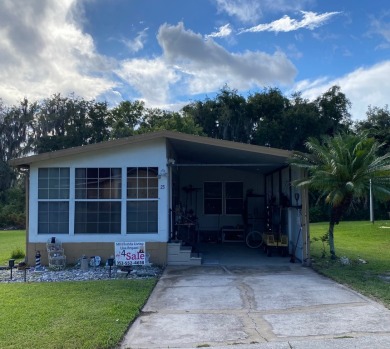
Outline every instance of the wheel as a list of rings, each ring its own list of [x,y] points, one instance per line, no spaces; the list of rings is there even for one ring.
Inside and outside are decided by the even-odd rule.
[[[262,244],[263,243],[262,239],[262,235],[260,232],[256,231],[251,231],[246,237],[246,243],[248,247],[253,248],[259,248]]]

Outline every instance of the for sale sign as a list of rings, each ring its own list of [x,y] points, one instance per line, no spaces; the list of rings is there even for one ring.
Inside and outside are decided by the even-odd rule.
[[[145,242],[115,242],[115,257],[116,265],[119,266],[142,265],[146,264],[145,263]]]

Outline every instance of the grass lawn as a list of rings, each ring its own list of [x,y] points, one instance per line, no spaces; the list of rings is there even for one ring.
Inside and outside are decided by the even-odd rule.
[[[119,280],[97,281],[20,284],[0,284],[0,300],[1,304],[0,319],[0,347],[4,349],[39,349],[91,349],[114,348],[120,341],[130,323],[135,319],[156,283],[156,279],[146,279],[142,280]]]
[[[8,265],[8,261],[11,257],[12,252],[17,250],[21,250],[25,253],[26,238],[24,230],[14,230],[10,231],[0,231],[0,266]]]
[[[0,348],[5,349],[61,349],[92,349],[115,348],[125,333],[130,323],[136,318],[156,283],[157,279],[141,279],[137,280],[116,280],[46,283],[0,283]],[[25,231],[0,231],[0,265],[7,265],[12,251],[18,248],[25,250]]]
[[[322,236],[327,232],[328,223],[314,223],[310,224],[311,242],[311,254],[313,261],[313,268],[322,274],[331,278],[381,302],[390,309],[390,221],[379,221],[374,223],[363,221],[361,222],[340,222],[340,224],[335,226],[334,232],[336,255],[339,257],[347,257],[350,261],[350,265],[342,265],[339,260],[332,261],[329,257],[329,245],[325,243],[326,257],[322,257],[323,246],[321,241],[313,241],[313,238],[318,238]],[[366,261],[366,264],[359,262],[359,259]]]

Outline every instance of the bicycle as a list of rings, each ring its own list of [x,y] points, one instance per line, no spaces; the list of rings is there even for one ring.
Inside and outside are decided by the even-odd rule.
[[[262,234],[259,232],[255,230],[253,230],[249,232],[246,237],[246,243],[249,248],[257,248],[261,247],[263,243]]]

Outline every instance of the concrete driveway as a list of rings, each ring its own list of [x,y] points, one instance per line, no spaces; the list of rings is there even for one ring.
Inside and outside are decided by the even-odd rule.
[[[390,311],[381,305],[298,264],[284,263],[283,264],[253,267],[215,266],[187,267],[167,267],[139,317],[130,328],[122,343],[121,348],[200,348],[204,347],[253,349],[258,348],[293,349],[352,348],[390,348]]]

